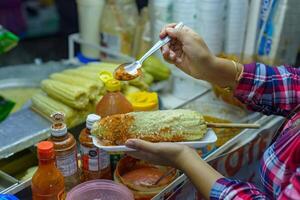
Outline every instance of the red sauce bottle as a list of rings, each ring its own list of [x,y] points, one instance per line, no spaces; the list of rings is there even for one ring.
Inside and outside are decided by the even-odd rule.
[[[37,170],[33,176],[31,185],[32,193],[32,200],[43,200],[47,199],[56,200],[61,200],[65,199],[65,193],[64,178],[60,171],[57,168],[55,164],[55,157],[54,144],[48,141],[44,141],[37,144],[37,152],[39,161],[39,165]]]

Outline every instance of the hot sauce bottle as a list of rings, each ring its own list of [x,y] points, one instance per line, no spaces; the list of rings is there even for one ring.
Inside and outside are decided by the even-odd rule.
[[[44,141],[37,144],[37,151],[39,163],[38,169],[33,176],[31,185],[32,193],[32,200],[61,200],[65,199],[65,193],[64,178],[60,171],[57,168],[55,164],[55,157],[54,144],[48,141]]]

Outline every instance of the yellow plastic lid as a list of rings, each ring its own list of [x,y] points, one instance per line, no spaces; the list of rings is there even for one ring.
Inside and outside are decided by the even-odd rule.
[[[102,71],[98,74],[100,75],[100,79],[105,83],[109,80],[114,79],[112,73],[108,71]]]
[[[104,83],[107,91],[113,92],[118,91],[122,90],[121,89],[121,85],[120,81],[117,80],[113,78],[113,76],[111,72],[107,71],[103,71],[99,73],[100,77],[100,78]]]
[[[132,93],[126,96],[128,100],[129,100],[133,107],[134,111],[150,111],[157,110],[158,108],[158,97],[157,93],[153,92],[146,92],[142,91],[144,92],[138,92]]]
[[[120,81],[113,79],[109,79],[111,80],[107,80],[105,83],[105,86],[107,91],[112,92],[120,91],[121,89],[121,85]]]

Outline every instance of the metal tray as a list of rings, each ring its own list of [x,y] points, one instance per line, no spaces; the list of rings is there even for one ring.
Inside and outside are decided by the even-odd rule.
[[[48,137],[48,133],[50,124],[47,120],[42,117],[34,112],[29,108],[30,101],[24,108],[17,112],[12,114],[4,121],[0,123],[0,159],[8,157],[13,154],[27,148]],[[0,68],[0,89],[3,89],[15,87],[38,87],[41,80],[48,78],[49,74],[69,68],[75,67],[75,65],[71,65],[68,63],[63,61],[61,62],[51,62],[39,65],[33,64],[21,65],[15,66],[11,66]]]
[[[15,186],[18,185],[18,180],[1,171],[0,172],[0,194],[2,193],[6,193],[6,191],[8,191]]]

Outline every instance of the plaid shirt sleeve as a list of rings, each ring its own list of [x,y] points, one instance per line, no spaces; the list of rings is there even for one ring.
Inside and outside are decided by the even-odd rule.
[[[256,187],[253,184],[245,182],[241,182],[237,180],[234,180],[226,178],[222,178],[217,180],[212,189],[210,193],[210,200],[221,200],[225,199],[230,200],[267,200],[272,199],[262,192]],[[297,172],[291,178],[289,183],[276,199],[281,200],[300,200],[300,167]]]
[[[300,69],[285,66],[273,67],[269,66],[259,63],[254,63],[245,65],[244,66],[244,71],[237,87],[234,94],[239,100],[247,105],[248,109],[260,112],[269,115],[274,114],[286,116],[294,107],[300,103]]]
[[[266,199],[271,200],[275,199],[282,200],[299,200],[300,198],[300,131],[298,123],[298,116],[296,116],[294,123],[295,126],[291,126],[285,130],[285,131],[265,152],[260,164],[260,176],[263,187],[259,188],[250,183],[227,178],[218,179],[213,186],[210,192],[210,199],[215,200],[248,200],[257,199],[262,200]]]
[[[222,178],[217,180],[215,184],[214,184],[210,193],[210,199],[213,200],[221,200],[225,199],[230,200],[239,200],[256,199],[263,200],[268,198],[258,189],[252,184],[251,183],[243,182],[240,181],[227,178]]]

